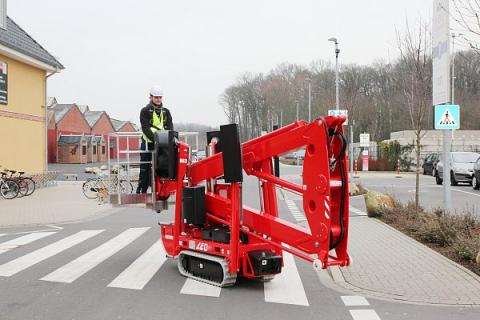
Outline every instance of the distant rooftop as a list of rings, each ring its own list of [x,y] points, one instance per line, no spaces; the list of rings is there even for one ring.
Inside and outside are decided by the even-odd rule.
[[[58,144],[59,145],[64,145],[79,144],[81,143],[83,136],[81,135],[62,135],[59,137]]]
[[[90,110],[88,106],[89,105],[77,105],[79,108],[81,113],[83,114]]]
[[[84,114],[86,120],[91,128],[93,128],[103,114],[106,114],[105,111],[86,111]]]
[[[113,126],[115,130],[115,131],[119,131],[120,129],[128,123],[128,121],[123,121],[111,118],[111,121]]]
[[[75,104],[56,104],[49,109],[52,110],[55,112],[55,122],[58,123],[62,120],[62,119],[69,111]]]
[[[47,97],[47,107],[50,108],[57,104],[58,103],[55,97]]]

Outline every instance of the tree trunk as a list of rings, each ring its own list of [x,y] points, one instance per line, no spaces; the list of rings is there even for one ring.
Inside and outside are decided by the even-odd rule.
[[[416,178],[415,207],[415,212],[418,216],[419,202],[419,195],[420,189],[419,191],[420,183],[419,185],[420,173],[420,158],[421,144],[420,146],[421,138],[421,129],[417,129],[416,132]]]

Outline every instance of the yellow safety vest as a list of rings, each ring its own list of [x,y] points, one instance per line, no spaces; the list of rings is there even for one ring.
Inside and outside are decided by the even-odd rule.
[[[160,130],[164,130],[164,113],[162,109],[159,116],[158,116],[154,109],[151,122],[152,126],[150,129],[154,135],[158,130],[157,128],[159,128]],[[154,143],[150,139],[143,134],[143,138],[146,142],[150,143]]]

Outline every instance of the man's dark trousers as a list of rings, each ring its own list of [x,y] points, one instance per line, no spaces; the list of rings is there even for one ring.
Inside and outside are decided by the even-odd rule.
[[[141,153],[140,158],[141,162],[150,162],[148,163],[144,163],[140,164],[140,168],[139,181],[137,189],[137,193],[146,193],[150,185],[151,187],[151,163],[152,157],[151,153]],[[155,148],[153,143],[146,143],[146,141],[142,138],[141,149],[142,151],[147,150],[151,151]]]

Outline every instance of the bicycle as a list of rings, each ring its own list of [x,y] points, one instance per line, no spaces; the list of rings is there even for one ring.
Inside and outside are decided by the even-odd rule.
[[[10,200],[15,198],[18,196],[20,187],[19,186],[17,182],[11,179],[7,178],[3,174],[0,178],[0,195],[5,199]]]
[[[118,171],[112,171],[112,179],[108,179],[104,173],[97,169],[96,173],[97,177],[89,179],[82,184],[82,190],[86,198],[91,199],[96,199],[102,196],[107,196],[111,193],[118,193],[118,186],[120,186],[121,193],[133,193],[133,184],[125,180],[118,180]]]
[[[25,172],[5,169],[2,173],[2,175],[6,175],[9,171],[10,175],[7,177],[10,179],[15,180],[18,184],[20,188],[19,193],[22,196],[29,196],[33,194],[36,189],[36,183],[31,177],[22,175],[26,173]],[[14,176],[17,172],[19,176]]]

